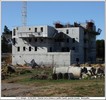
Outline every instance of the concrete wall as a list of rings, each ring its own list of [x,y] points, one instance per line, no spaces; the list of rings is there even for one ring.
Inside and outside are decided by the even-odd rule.
[[[74,50],[71,50],[71,56],[70,54],[71,58],[71,64],[76,64],[77,63],[76,58],[79,58],[80,62],[81,63],[82,63],[80,59],[80,54],[75,52]]]
[[[50,26],[44,25],[46,26],[28,26],[30,27],[27,26],[23,27],[25,26],[21,27],[17,27],[12,30],[16,29],[15,30],[15,35],[13,34],[12,35],[13,38],[22,37],[34,37],[32,36],[37,37],[52,37],[55,31],[55,28]],[[36,27],[37,31],[35,33],[35,29]],[[43,28],[43,31],[41,31],[41,28]],[[13,33],[14,33],[14,31],[12,31]]]
[[[34,40],[34,38],[32,38],[32,42],[30,43],[28,42],[28,38],[25,40],[24,40],[21,38],[16,38],[16,42],[18,42],[16,44],[12,46],[12,53],[15,54],[32,54],[38,52],[43,52],[41,53],[45,52],[43,53],[47,52],[47,44],[48,46],[47,40],[43,40],[43,42],[40,42],[40,39],[37,39],[38,42],[35,43]],[[20,47],[20,51],[18,53],[17,48]],[[37,51],[35,51],[35,45],[37,47]],[[23,52],[23,48],[24,46],[26,50],[24,51]],[[29,51],[29,47],[31,47],[31,51]]]
[[[78,50],[79,55],[79,59],[80,63],[84,63],[84,30],[81,28],[79,28],[79,52]]]
[[[62,53],[58,52],[54,52],[52,53],[43,53],[29,54],[13,54],[12,57],[12,64],[18,64],[16,63],[21,64],[25,64],[25,62],[30,63],[31,60],[34,59],[36,63],[41,65],[42,64],[47,65],[62,66],[69,66],[70,64],[70,53],[68,52]]]
[[[53,37],[54,33],[55,35],[56,29],[54,27],[48,26],[47,27],[47,33],[48,37],[51,37],[49,38]]]
[[[13,64],[20,63],[20,64],[24,64],[26,62],[24,61],[29,62],[33,59],[35,59],[35,60],[38,64],[43,63],[48,64],[52,64],[54,61],[54,65],[56,62],[56,65],[61,66],[61,65],[64,66],[68,65],[69,66],[71,64],[76,63],[76,58],[77,58],[82,62],[81,60],[83,60],[83,52],[82,47],[83,49],[83,45],[84,44],[79,44],[80,41],[82,43],[83,35],[82,33],[81,35],[79,34],[83,31],[78,27],[73,27],[75,28],[62,28],[62,29],[60,28],[56,29],[60,32],[64,32],[62,33],[66,34],[66,41],[68,37],[69,39],[69,43],[65,42],[65,45],[63,45],[63,47],[66,46],[67,48],[67,45],[70,49],[70,52],[66,53],[68,52],[60,52],[62,53],[56,52],[52,52],[48,53],[51,46],[53,51],[56,49],[61,51],[61,47],[58,45],[57,47],[57,42],[56,44],[52,38],[42,38],[43,40],[43,42],[41,42],[40,37],[35,37],[31,38],[31,42],[29,42],[29,37],[23,38],[16,38],[16,44],[12,46],[13,62]],[[54,34],[56,30],[52,27],[48,26],[47,29],[47,33],[48,31],[47,35],[51,35],[49,37],[53,35]],[[72,42],[73,37],[75,39],[75,43]],[[18,53],[17,48],[20,47],[20,51]],[[75,48],[75,50],[73,51],[71,50],[74,46]],[[30,31],[35,31],[32,29],[36,28],[34,27],[30,29],[32,30]],[[23,51],[23,47],[27,48],[25,49],[27,50]],[[34,41],[35,38],[37,38],[37,42]],[[37,51],[35,51],[35,46],[37,47]],[[67,34],[66,32],[68,29],[69,33]],[[31,51],[29,51],[29,47],[31,47]],[[16,33],[18,34],[17,31]],[[22,30],[21,28],[20,30]],[[28,31],[27,29],[26,31]],[[62,43],[64,44],[64,42]],[[54,60],[53,58],[54,56]],[[71,53],[72,52],[74,53]]]
[[[79,27],[72,27],[70,28],[55,28],[59,31],[57,32],[62,32],[68,36],[72,38],[75,38],[76,41],[79,42]],[[66,31],[69,30],[69,33],[67,35]]]
[[[91,63],[95,63],[96,61],[96,36],[92,34],[90,35],[89,46],[89,60]]]
[[[52,47],[52,51],[54,51],[55,47],[54,49],[55,44],[53,39],[47,38],[31,38],[31,42],[29,42],[29,38],[24,38],[26,39],[20,38],[16,38],[15,41],[16,39],[16,44],[12,46],[12,53],[14,54],[18,54],[16,53],[21,54],[30,54],[34,53],[32,54],[37,53],[46,53],[50,51],[50,47]],[[20,51],[18,53],[17,48],[20,47]],[[23,52],[23,48],[24,46],[26,50],[24,51]],[[31,51],[29,51],[29,47],[31,47]],[[37,47],[37,51],[35,51],[35,47]],[[35,40],[35,39],[37,39],[36,43]],[[43,39],[42,43],[41,40],[41,39]]]
[[[79,59],[79,63],[84,63],[84,45],[85,47],[84,41],[84,37],[85,37],[84,33],[84,29],[80,27],[76,27],[60,28],[56,28],[49,26],[36,26],[30,27],[26,26],[28,27],[16,27],[15,30],[15,35],[12,34],[12,38],[15,38],[16,40],[16,44],[12,46],[12,51],[13,57],[12,55],[13,60],[13,64],[20,63],[20,64],[24,64],[26,62],[24,61],[29,62],[33,59],[35,59],[35,60],[38,64],[42,63],[47,64],[55,64],[60,66],[64,66],[76,63],[76,59],[78,58]],[[90,41],[91,45],[92,44],[90,48],[89,49],[89,45],[88,47],[88,51],[90,49],[90,51],[88,52],[87,50],[87,58],[89,54],[90,56],[92,56],[93,61],[96,58],[95,53],[96,55],[95,47],[95,43],[96,37],[91,36]],[[53,37],[56,32],[56,30],[58,31],[57,34],[60,32],[63,32],[65,37],[65,41],[60,43],[56,42],[55,41]],[[70,51],[71,52],[61,52],[62,47],[68,47]],[[43,35],[41,37],[37,36],[34,36],[30,37],[29,34],[37,34],[38,31],[39,32]],[[25,34],[23,33],[27,34],[23,37],[20,37],[19,35],[20,33]],[[17,48],[20,47],[20,51],[18,53]],[[33,39],[31,40],[33,41],[29,42],[29,38]],[[23,51],[23,47],[27,48],[25,49],[27,50]],[[43,28],[43,32],[41,32],[41,27]],[[37,28],[37,33],[36,31],[35,33],[35,28]],[[74,44],[73,42],[73,37],[75,40]],[[29,51],[29,47],[31,47],[31,51]],[[35,47],[37,47],[37,51],[35,51]],[[50,52],[50,48],[52,48],[52,52]],[[75,47],[75,50],[71,49],[74,47]],[[37,42],[35,42],[35,39],[37,39]],[[67,42],[67,39],[69,39],[69,42]],[[41,40],[41,39],[43,39],[42,43]],[[68,29],[68,34],[67,32]],[[13,32],[14,34],[14,31]],[[88,36],[87,37],[88,39]]]
[[[80,37],[79,34],[80,33],[79,30],[80,32],[79,27],[72,27],[70,28],[55,28],[59,31],[57,32],[62,32],[67,36],[65,37],[66,39],[69,38],[69,43],[66,44],[66,42],[64,46],[67,46],[72,50],[73,47],[75,47],[75,52],[78,52],[79,48],[79,39],[84,37]],[[73,39],[75,39],[75,43],[73,43]],[[69,31],[67,35],[67,29]]]
[[[70,37],[69,47],[71,48],[71,52],[72,52],[70,56],[71,56],[71,64],[73,64],[77,63],[76,59],[78,58],[79,59],[79,63],[84,63],[84,32],[83,28],[79,27],[73,27],[69,28],[58,28],[56,29],[60,32],[64,32],[68,37]],[[72,42],[73,37],[75,39],[75,43]],[[67,35],[66,30],[69,30],[69,32]],[[75,50],[72,50],[73,47],[75,47]]]

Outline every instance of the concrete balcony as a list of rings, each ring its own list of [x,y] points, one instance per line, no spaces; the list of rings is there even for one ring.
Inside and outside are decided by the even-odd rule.
[[[17,36],[21,38],[28,37],[47,37],[47,35],[41,32],[19,32],[18,31]]]

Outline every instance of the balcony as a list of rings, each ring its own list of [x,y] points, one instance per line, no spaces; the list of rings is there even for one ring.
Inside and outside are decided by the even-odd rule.
[[[22,38],[27,37],[47,37],[47,35],[41,32],[19,32],[17,33],[18,37]]]

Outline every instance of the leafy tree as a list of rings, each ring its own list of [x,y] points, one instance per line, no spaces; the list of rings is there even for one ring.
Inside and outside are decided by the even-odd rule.
[[[97,40],[96,43],[96,54],[97,58],[102,58],[103,62],[104,61],[105,55],[105,41],[103,40]]]
[[[4,26],[4,32],[2,33],[1,40],[2,38],[1,43],[1,49],[2,53],[6,53],[10,52],[11,54],[12,50],[12,44],[8,44],[8,42],[5,37],[7,33],[8,34],[12,35],[12,31],[9,30],[7,26]],[[11,36],[11,38],[12,38],[12,37]]]
[[[4,30],[3,34],[10,34],[10,31],[6,25],[4,26]]]

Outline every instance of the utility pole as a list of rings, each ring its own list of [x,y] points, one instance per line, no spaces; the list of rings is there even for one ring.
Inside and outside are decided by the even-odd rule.
[[[27,24],[27,1],[22,1],[22,26],[26,26]]]

